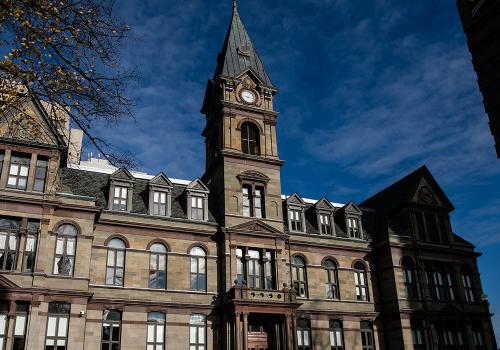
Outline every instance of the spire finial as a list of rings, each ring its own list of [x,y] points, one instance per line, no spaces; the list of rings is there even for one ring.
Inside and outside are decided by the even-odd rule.
[[[236,11],[237,9],[237,0],[233,0],[233,11]]]

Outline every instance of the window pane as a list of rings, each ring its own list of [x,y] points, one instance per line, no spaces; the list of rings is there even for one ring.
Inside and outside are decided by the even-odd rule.
[[[28,169],[30,168],[26,167],[28,166],[22,165],[20,167],[20,176],[26,177],[27,175],[28,177]]]
[[[61,317],[59,318],[58,333],[58,337],[66,337],[67,323],[68,319],[65,317]]]
[[[155,325],[149,324],[148,323],[147,330],[147,342],[154,342],[154,333]]]
[[[49,317],[47,331],[47,336],[55,336],[56,332],[56,322],[57,318],[55,317]]]
[[[116,266],[119,267],[123,267],[124,265],[124,252],[122,251],[117,251],[116,254]]]
[[[15,321],[15,326],[14,335],[20,335],[20,336],[24,335],[25,330],[26,316],[24,315],[17,315]]]
[[[192,344],[196,344],[196,339],[197,327],[191,326],[190,329],[190,343]]]
[[[17,250],[17,236],[13,235],[10,235],[9,238],[9,249],[12,250]]]
[[[66,253],[69,255],[75,255],[75,240],[70,238],[68,240],[67,238]]]

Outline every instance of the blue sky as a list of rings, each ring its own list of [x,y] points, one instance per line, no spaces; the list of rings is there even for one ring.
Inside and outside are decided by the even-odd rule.
[[[490,299],[493,312],[500,313],[500,301],[497,256],[500,252],[500,160],[496,160],[493,144],[454,1],[349,0],[302,0],[288,1],[240,0],[239,12],[273,82],[279,90],[276,100],[280,157],[286,161],[282,171],[283,193],[298,192],[305,197],[318,198],[324,195],[336,202],[361,201],[423,164],[427,165],[457,208],[452,217],[453,230],[474,243],[483,254],[479,261],[484,288]],[[108,141],[134,153],[140,161],[143,170],[153,173],[163,170],[173,178],[193,178],[202,175],[204,167],[204,142],[200,135],[205,120],[199,112],[207,79],[212,75],[231,14],[231,0],[154,1],[120,0],[117,4],[119,13],[132,28],[133,37],[124,48],[124,62],[140,71],[141,78],[130,92],[136,103],[136,121],[123,123],[110,134],[109,129],[101,131]],[[496,333],[500,335],[500,316],[495,316]]]

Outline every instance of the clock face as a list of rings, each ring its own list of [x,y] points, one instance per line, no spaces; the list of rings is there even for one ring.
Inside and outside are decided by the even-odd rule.
[[[255,103],[256,99],[256,96],[254,92],[245,89],[241,91],[241,98],[247,103],[251,104]]]

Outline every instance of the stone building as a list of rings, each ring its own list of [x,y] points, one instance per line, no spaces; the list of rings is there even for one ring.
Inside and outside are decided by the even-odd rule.
[[[213,78],[208,81],[202,111],[205,116],[206,170],[202,177],[188,181],[170,178],[164,173],[150,175],[112,166],[99,158],[80,162],[81,132],[69,128],[69,122],[54,123],[39,102],[21,98],[20,105],[45,132],[25,133],[0,125],[0,349],[95,349],[282,350],[367,349],[496,349],[487,302],[481,287],[474,246],[453,233],[449,219],[453,206],[425,166],[360,204],[333,202],[326,198],[310,200],[296,193],[285,195],[281,193],[280,172],[283,161],[279,158],[276,131],[278,113],[272,108],[276,91],[241,21],[235,6]]]
[[[467,38],[467,42],[472,58],[472,63],[478,78],[477,83],[483,97],[483,102],[485,110],[489,118],[489,124],[491,132],[494,138],[497,157],[500,158],[500,41],[498,33],[500,30],[500,0],[458,0],[456,1],[463,28]]]

